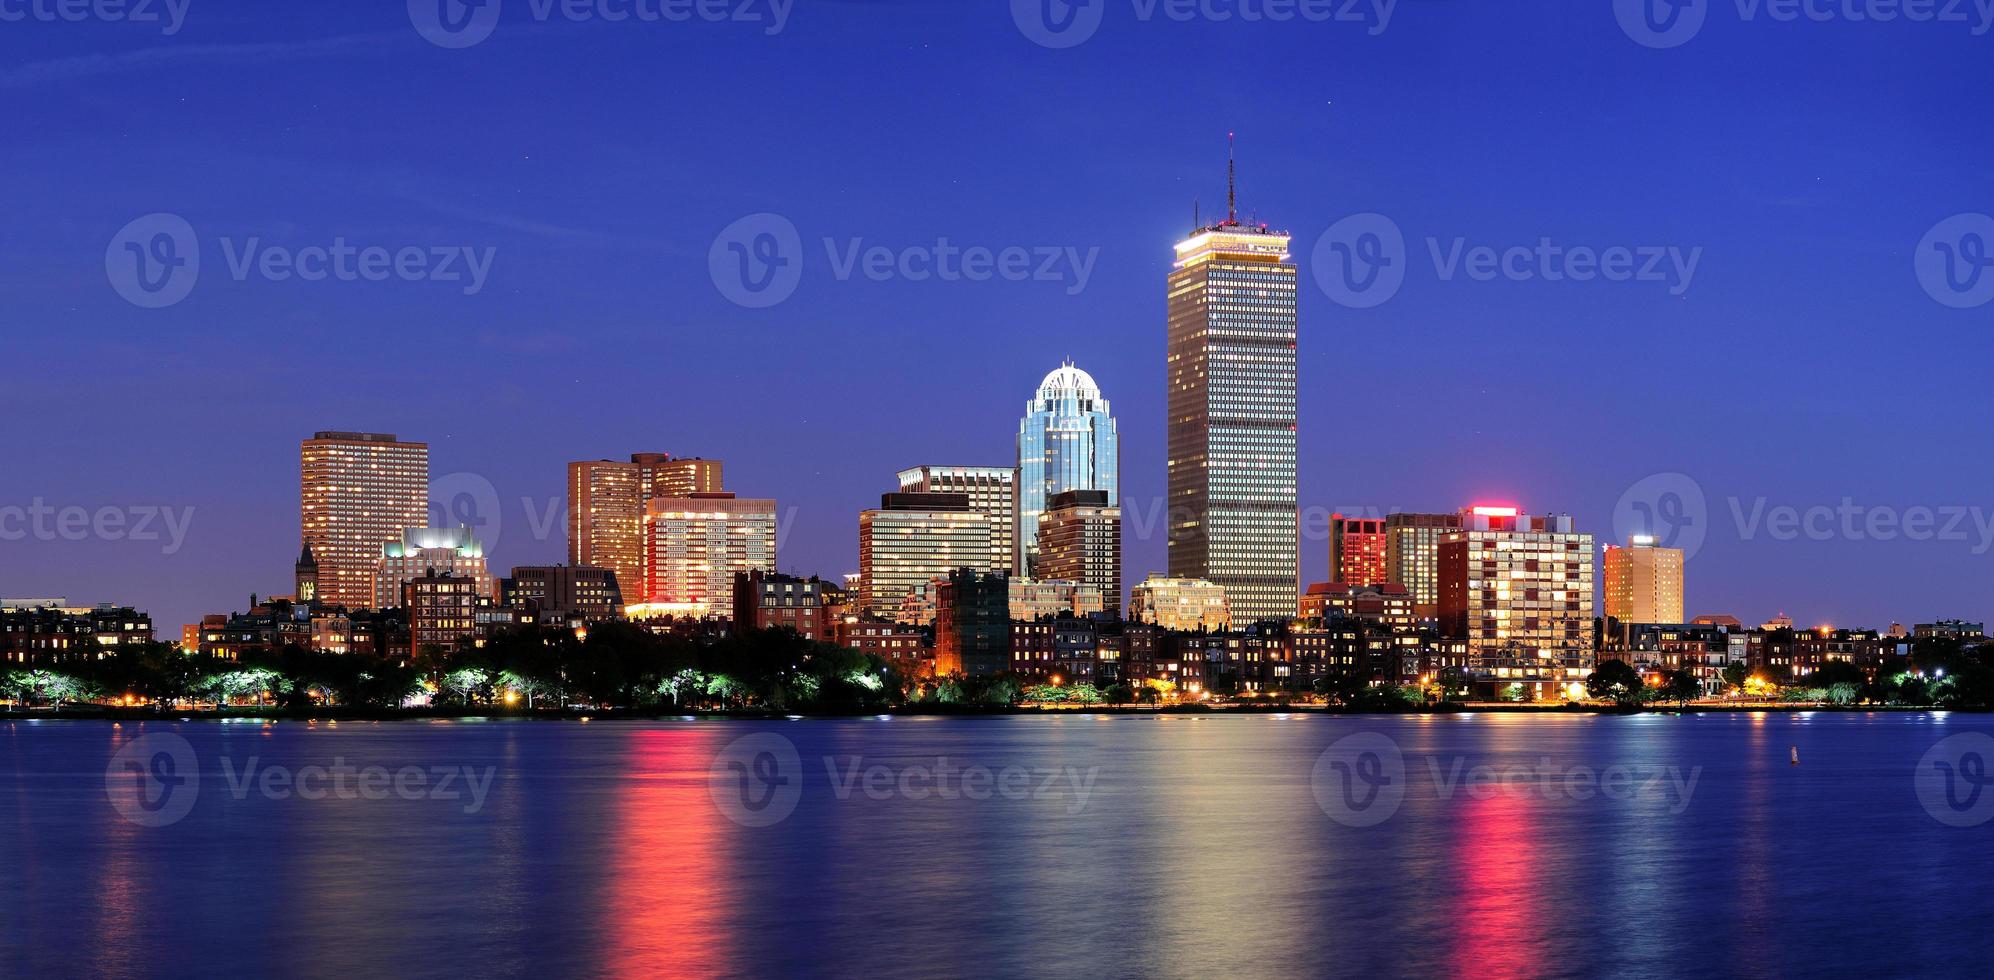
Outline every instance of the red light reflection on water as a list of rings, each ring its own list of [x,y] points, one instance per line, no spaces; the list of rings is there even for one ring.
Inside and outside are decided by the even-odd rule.
[[[617,977],[699,977],[732,972],[737,941],[730,928],[735,885],[729,875],[729,856],[740,828],[720,813],[708,793],[708,766],[722,743],[712,733],[690,728],[633,731],[623,779],[613,792],[612,824],[601,829],[614,842],[606,886],[606,970]]]
[[[1451,970],[1455,976],[1513,977],[1542,975],[1546,969],[1536,956],[1540,937],[1558,911],[1546,906],[1539,849],[1531,814],[1538,801],[1521,794],[1500,792],[1481,800],[1464,799],[1459,841],[1466,853],[1452,916]]]

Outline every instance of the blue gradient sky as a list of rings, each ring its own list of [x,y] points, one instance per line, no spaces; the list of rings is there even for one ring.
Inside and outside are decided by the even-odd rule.
[[[1698,37],[1671,51],[1635,45],[1604,0],[1521,3],[1402,1],[1382,36],[1356,25],[1139,21],[1129,0],[1109,4],[1098,35],[1067,51],[1032,44],[1002,3],[801,3],[777,37],[752,24],[537,23],[513,0],[489,41],[461,51],[427,44],[400,4],[194,2],[179,35],[126,23],[1,23],[0,324],[8,357],[0,392],[0,506],[195,507],[183,548],[125,540],[0,540],[0,595],[60,595],[150,607],[165,633],[205,612],[244,608],[249,593],[286,592],[298,543],[297,442],[318,428],[388,430],[432,444],[432,474],[479,473],[502,499],[495,565],[561,560],[564,533],[535,534],[571,460],[658,450],[726,459],[730,488],[795,507],[782,564],[827,575],[856,570],[856,514],[915,464],[1008,464],[1023,404],[1043,374],[1069,356],[1099,379],[1121,422],[1124,490],[1142,512],[1163,492],[1163,276],[1198,198],[1209,214],[1224,201],[1224,134],[1238,130],[1244,206],[1293,233],[1301,269],[1301,485],[1304,507],[1449,510],[1478,497],[1571,513],[1605,540],[1624,491],[1654,473],[1686,473],[1705,497],[1706,542],[1689,564],[1689,611],[1871,625],[1990,614],[1994,560],[1968,516],[1963,540],[1748,539],[1731,512],[1756,507],[1972,508],[1994,521],[1984,380],[1994,305],[1955,311],[1930,299],[1911,270],[1920,236],[1951,214],[1994,211],[1994,132],[1985,119],[1994,40],[1961,24],[1777,23],[1718,4]],[[217,241],[330,244],[496,248],[489,284],[474,297],[443,283],[233,281]],[[1679,297],[1657,284],[1439,281],[1426,238],[1480,245],[1670,245],[1704,250],[1692,287]],[[958,245],[1100,249],[1085,290],[1044,282],[838,281],[821,242],[930,246],[941,236]],[[205,270],[188,300],[159,311],[130,306],[106,283],[105,247],[128,221],[162,210],[184,216],[202,237]],[[1368,311],[1333,304],[1309,272],[1314,241],[1339,217],[1368,210],[1392,217],[1413,253],[1403,291]],[[791,219],[806,246],[801,287],[778,307],[744,310],[715,289],[706,255],[720,229],[756,211]],[[1163,567],[1162,535],[1130,521],[1126,578]],[[1304,540],[1304,579],[1324,577],[1326,540]]]

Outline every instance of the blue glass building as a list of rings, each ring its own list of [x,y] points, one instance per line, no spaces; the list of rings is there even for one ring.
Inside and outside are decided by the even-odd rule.
[[[1039,523],[1051,495],[1072,490],[1105,490],[1111,503],[1119,502],[1119,464],[1117,430],[1109,406],[1092,377],[1068,362],[1045,377],[1021,422],[1018,444],[1018,477],[1016,486],[1015,561],[1019,574],[1032,574]]]

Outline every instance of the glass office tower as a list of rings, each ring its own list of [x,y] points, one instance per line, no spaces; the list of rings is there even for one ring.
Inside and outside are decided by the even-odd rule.
[[[1046,376],[1022,420],[1018,440],[1014,563],[1017,574],[1031,575],[1037,551],[1038,526],[1052,496],[1067,491],[1105,491],[1110,507],[1119,503],[1118,435],[1109,405],[1092,377],[1069,361]]]

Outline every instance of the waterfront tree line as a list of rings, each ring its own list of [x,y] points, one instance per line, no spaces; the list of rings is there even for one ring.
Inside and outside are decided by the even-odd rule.
[[[593,626],[582,635],[560,628],[527,628],[499,634],[482,646],[428,647],[407,658],[312,651],[293,646],[226,659],[186,652],[162,642],[113,647],[45,662],[11,663],[0,669],[0,696],[26,706],[61,707],[88,704],[152,705],[166,710],[250,706],[300,710],[328,708],[383,710],[424,707],[445,711],[576,709],[869,711],[896,706],[909,700],[910,680],[881,658],[780,630],[752,631],[739,636],[705,637],[657,634],[626,623]]]
[[[113,705],[171,710],[230,708],[381,711],[420,709],[450,713],[630,710],[639,712],[714,711],[861,713],[894,709],[971,710],[1027,705],[1081,707],[1159,704],[1163,697],[1155,687],[1108,682],[1047,683],[1013,674],[935,679],[912,676],[892,661],[779,629],[720,635],[653,632],[624,622],[576,630],[534,626],[497,634],[482,646],[430,647],[404,658],[292,648],[244,653],[237,660],[189,653],[165,642],[110,646],[0,663],[0,699],[30,709]],[[1994,707],[1994,648],[1922,643],[1911,655],[1870,674],[1852,663],[1832,661],[1798,679],[1785,669],[1730,665],[1721,676],[1728,692],[1768,702],[1966,708]],[[1356,676],[1323,676],[1245,698],[1222,675],[1210,679],[1212,692],[1223,700],[1330,705],[1361,711],[1400,711],[1469,699],[1470,681],[1460,669],[1447,669],[1417,685],[1377,685]],[[1628,708],[1690,706],[1702,697],[1702,681],[1688,670],[1643,674],[1621,660],[1602,660],[1585,685],[1589,698]]]

